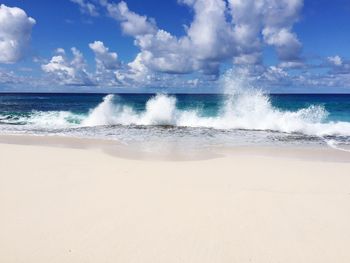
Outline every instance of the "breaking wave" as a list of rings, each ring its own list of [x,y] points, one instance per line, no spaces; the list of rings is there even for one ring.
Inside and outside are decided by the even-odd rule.
[[[33,112],[27,116],[0,116],[0,122],[7,124],[23,124],[38,127],[60,128],[81,127],[88,127],[106,125],[142,125],[188,127],[198,128],[229,129],[258,130],[273,131],[287,133],[299,133],[314,136],[331,136],[335,135],[350,136],[350,122],[336,122],[327,120],[328,113],[323,106],[315,105],[295,111],[284,111],[273,106],[268,96],[260,90],[250,87],[245,81],[230,74],[226,74],[222,81],[226,96],[216,116],[206,116],[200,108],[187,110],[178,108],[176,97],[164,94],[159,94],[148,100],[143,111],[138,111],[130,106],[124,105],[118,101],[115,95],[107,95],[99,105],[85,114],[75,114],[68,111]]]
[[[186,110],[182,110],[177,108],[175,97],[164,94],[159,94],[149,100],[146,104],[145,111],[140,113],[134,111],[131,107],[120,105],[114,102],[114,95],[109,95],[104,98],[102,103],[92,110],[87,117],[81,124],[85,126],[108,125],[166,125],[184,127],[201,127],[219,129],[267,130],[288,133],[300,133],[315,136],[340,135],[350,136],[350,122],[333,122],[327,121],[328,113],[323,106],[315,105],[295,111],[283,111],[274,107],[271,103],[269,97],[260,90],[247,86],[241,78],[233,78],[231,74],[227,74],[223,80],[223,84],[225,88],[226,98],[217,116],[205,117],[200,109]]]
[[[268,97],[260,91],[251,91],[247,92],[229,95],[225,103],[218,116],[212,117],[208,117],[202,116],[200,110],[181,110],[176,107],[176,98],[168,95],[160,94],[152,98],[147,102],[145,111],[141,113],[134,111],[131,107],[113,104],[114,95],[109,95],[104,98],[103,102],[90,112],[88,116],[81,122],[81,126],[116,125],[164,125],[184,127],[201,127],[219,129],[268,130],[289,133],[303,133],[309,135],[323,136],[328,135],[350,135],[350,123],[346,122],[325,122],[328,114],[324,107],[320,106],[311,106],[294,112],[290,111],[282,111],[273,107]]]
[[[5,114],[0,115],[0,124],[17,125],[25,125],[30,126],[34,128],[49,128],[53,129],[58,128],[67,128],[80,125],[85,117],[84,115],[74,114],[68,111],[33,111],[27,114],[15,114],[11,113],[4,115]]]

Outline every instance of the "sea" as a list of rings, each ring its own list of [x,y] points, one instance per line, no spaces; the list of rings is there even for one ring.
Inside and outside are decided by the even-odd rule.
[[[343,151],[350,151],[350,95],[340,94],[267,94],[257,89],[248,89],[219,94],[104,94],[4,93],[0,94],[0,134],[20,134],[40,136],[58,136],[115,140],[125,145],[131,145],[154,149],[161,145],[175,144],[180,147],[189,148],[246,146],[254,145],[269,146],[323,146],[330,147]]]

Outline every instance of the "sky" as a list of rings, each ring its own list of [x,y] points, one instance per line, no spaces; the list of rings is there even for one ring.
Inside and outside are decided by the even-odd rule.
[[[221,93],[223,78],[242,79],[250,85],[274,93],[350,93],[350,2],[346,0],[143,0],[60,0],[56,1],[38,0],[0,0],[0,92],[160,92],[183,93]]]

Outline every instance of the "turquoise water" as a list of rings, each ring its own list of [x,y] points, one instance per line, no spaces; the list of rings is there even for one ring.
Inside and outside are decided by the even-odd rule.
[[[197,145],[215,145],[277,144],[281,145],[294,144],[327,144],[336,147],[347,147],[350,141],[350,95],[299,95],[295,94],[273,95],[265,95],[258,91],[250,91],[223,95],[195,94],[160,95],[152,94],[10,94],[0,94],[0,132],[5,133],[45,135],[56,135],[95,138],[113,139],[126,143],[134,143],[164,141],[174,141]]]

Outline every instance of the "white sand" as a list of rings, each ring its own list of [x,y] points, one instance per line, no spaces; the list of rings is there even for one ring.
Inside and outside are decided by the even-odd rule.
[[[124,159],[106,154],[96,149],[74,149],[45,146],[0,144],[0,263],[20,262],[29,263],[103,262],[120,263],[138,262],[161,263],[183,262],[188,263],[243,262],[320,263],[350,263],[350,163],[342,162],[307,160],[250,155],[246,153],[208,160],[181,162],[148,160],[148,161]]]

